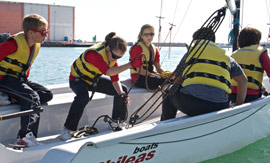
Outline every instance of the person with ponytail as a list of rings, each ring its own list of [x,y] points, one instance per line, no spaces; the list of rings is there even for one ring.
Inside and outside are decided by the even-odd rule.
[[[165,79],[160,77],[160,74],[165,71],[161,68],[160,59],[160,54],[158,48],[155,47],[152,43],[154,36],[154,27],[148,24],[146,24],[141,27],[141,29],[139,33],[137,42],[131,47],[130,52],[130,58],[131,60],[137,57],[141,56],[143,63],[143,65],[139,68],[131,68],[130,71],[132,82],[135,83],[135,86],[141,88],[148,88],[151,90],[157,89],[165,80]],[[147,77],[147,83],[146,80],[146,75]],[[139,63],[139,60],[135,60],[138,61]]]
[[[130,68],[140,67],[142,63],[138,58],[139,61],[133,62],[129,62],[123,65],[118,66],[117,59],[120,59],[125,53],[127,48],[127,44],[125,40],[118,36],[114,32],[110,32],[105,38],[105,41],[94,45],[89,48],[78,57],[74,62],[71,67],[71,72],[69,78],[70,87],[76,95],[72,103],[61,134],[59,138],[62,140],[67,140],[71,138],[71,131],[76,131],[81,117],[83,113],[85,107],[91,99],[94,93],[94,92],[98,92],[103,93],[114,96],[112,118],[113,121],[122,122],[125,118],[127,110],[128,99],[125,95],[127,92],[127,87],[120,83],[118,74]],[[89,91],[93,91],[91,96],[89,99]],[[110,77],[110,79],[102,76],[102,75],[106,75]]]

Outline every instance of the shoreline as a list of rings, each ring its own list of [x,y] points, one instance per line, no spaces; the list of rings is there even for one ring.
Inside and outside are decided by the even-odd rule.
[[[49,41],[41,44],[41,47],[89,47],[99,42],[79,42],[81,43],[73,42],[67,42],[63,41],[55,42],[49,42]],[[153,43],[154,45],[158,47],[158,46],[163,47],[170,47],[168,46],[175,47],[185,47],[189,46],[185,43]],[[231,47],[231,45],[225,44],[221,43],[223,44],[216,43],[221,47]],[[134,43],[132,42],[127,42],[127,45],[130,46],[134,45]]]

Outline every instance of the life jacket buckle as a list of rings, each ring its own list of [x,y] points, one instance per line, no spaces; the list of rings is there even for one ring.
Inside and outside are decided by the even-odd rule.
[[[219,81],[223,82],[224,83],[225,83],[225,79],[224,76],[219,76]]]
[[[255,65],[253,64],[252,63],[249,67],[250,70],[255,70]]]
[[[12,60],[9,58],[7,58],[6,61],[10,63],[12,63]]]

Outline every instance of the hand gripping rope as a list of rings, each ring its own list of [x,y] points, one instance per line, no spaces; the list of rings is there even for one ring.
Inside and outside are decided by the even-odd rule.
[[[99,132],[97,128],[95,126],[98,121],[102,118],[103,118],[104,122],[109,124],[109,125],[114,131],[118,131],[122,130],[120,126],[120,122],[121,123],[125,122],[128,118],[128,111],[126,111],[126,114],[124,119],[122,120],[119,119],[117,120],[112,119],[109,115],[102,115],[98,117],[95,121],[92,126],[87,126],[87,125],[83,127],[72,133],[72,137],[78,138],[84,136],[92,135],[95,134]],[[122,98],[122,102],[126,102],[128,95],[134,86],[134,82],[131,87],[128,91],[127,93],[120,95]],[[115,127],[114,127],[110,124],[115,123],[118,125]],[[95,92],[92,92],[91,98],[91,100],[93,96]],[[134,60],[138,57],[136,57],[132,60]]]
[[[178,91],[178,89],[182,83],[182,81],[178,84],[177,85],[173,84],[172,76],[176,70],[174,70],[174,71],[164,82],[160,87],[161,88],[166,87],[164,91],[161,89],[154,90],[154,92],[152,96],[139,108],[130,116],[129,125],[133,126],[142,122],[155,112],[158,108],[168,96],[174,94],[177,89]],[[205,28],[206,27],[212,29],[214,33],[215,33],[220,26],[223,21],[225,17],[227,7],[225,6],[218,10],[213,13],[206,21],[201,27],[201,28]],[[200,45],[199,46],[199,47],[196,51],[191,58],[193,58],[197,54],[200,49],[200,53],[197,58],[199,58],[202,53],[210,41],[205,39],[203,43],[199,45],[199,44],[200,40],[201,39],[197,40],[196,41],[192,49],[191,44],[195,41],[193,40],[192,40],[189,46],[188,51],[185,55],[183,59],[185,61],[189,55],[195,48],[196,46]],[[161,91],[161,93],[149,108],[140,116],[138,114],[146,105],[150,100],[156,96],[159,91]],[[184,77],[193,65],[194,64],[190,64],[188,69],[183,76],[181,73],[181,78]],[[186,64],[182,64],[180,68],[182,73],[184,69],[185,69],[187,65]],[[156,106],[150,114],[146,115],[155,105],[157,105]],[[158,103],[157,104],[158,100],[163,96],[162,102]],[[208,33],[206,38],[210,38],[213,36]],[[171,86],[173,87],[172,91],[168,91]],[[138,122],[137,123],[138,120],[142,120]]]

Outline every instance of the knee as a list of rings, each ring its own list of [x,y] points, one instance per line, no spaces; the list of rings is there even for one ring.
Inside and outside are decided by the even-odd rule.
[[[79,102],[84,105],[86,105],[89,101],[90,100],[88,96],[76,96],[75,99],[75,101]]]
[[[48,101],[52,100],[53,96],[53,93],[52,92],[48,92],[50,93],[46,94],[46,100]]]
[[[53,93],[51,92],[47,92],[47,93],[42,95],[42,97],[40,97],[40,103],[42,104],[47,102],[51,100],[52,100],[53,96]]]

